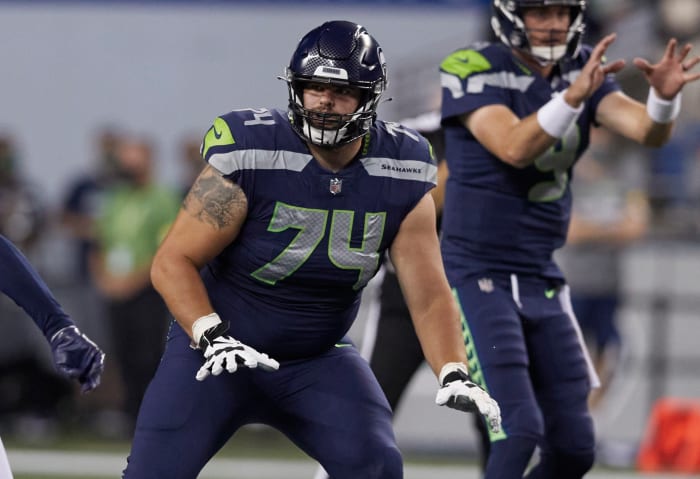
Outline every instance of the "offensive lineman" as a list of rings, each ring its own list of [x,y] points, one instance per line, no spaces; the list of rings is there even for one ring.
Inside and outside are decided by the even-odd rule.
[[[376,109],[387,82],[383,52],[374,38],[359,24],[332,20],[305,34],[293,54],[285,76],[289,91],[289,111],[245,108],[218,117],[204,138],[202,153],[208,164],[193,185],[174,224],[154,260],[151,278],[175,317],[162,362],[143,400],[125,478],[192,479],[240,426],[254,422],[267,424],[281,431],[337,479],[397,479],[403,477],[402,462],[391,427],[391,410],[366,361],[343,338],[357,314],[361,290],[377,271],[384,251],[389,250],[406,296],[427,359],[440,382],[436,403],[483,413],[494,430],[499,430],[500,418],[497,404],[469,380],[457,312],[441,263],[435,226],[435,211],[429,190],[435,186],[436,166],[424,137],[399,125],[376,120]]]

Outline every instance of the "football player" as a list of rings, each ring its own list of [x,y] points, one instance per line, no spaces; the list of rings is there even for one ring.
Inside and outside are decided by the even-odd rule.
[[[654,65],[641,58],[633,60],[651,86],[645,106],[622,93],[612,75],[624,67],[624,60],[606,62],[604,53],[616,37],[611,33],[593,47],[583,45],[585,0],[494,0],[491,20],[498,42],[482,43],[454,51],[441,62],[442,114],[449,172],[443,218],[442,253],[447,275],[460,307],[467,344],[471,377],[496,399],[503,410],[503,430],[491,434],[491,451],[485,474],[487,479],[521,479],[537,445],[541,448],[540,461],[526,477],[566,479],[582,477],[594,462],[594,430],[587,406],[588,390],[597,383],[570,306],[568,287],[551,254],[565,242],[571,207],[569,181],[574,163],[588,145],[591,127],[600,125],[644,145],[659,146],[668,140],[681,105],[681,90],[686,83],[700,79],[700,74],[689,71],[700,61],[700,57],[689,55],[691,45],[679,46],[675,39],[669,40],[664,56]]]
[[[71,318],[63,310],[45,283],[21,251],[4,236],[0,235],[0,291],[8,296],[30,316],[45,336],[51,349],[54,362],[58,372],[79,382],[83,393],[89,392],[98,386],[104,366],[104,354],[101,349],[77,328]],[[0,478],[12,478],[4,448],[0,440]]]
[[[375,274],[385,251],[389,251],[402,285],[425,356],[440,381],[436,403],[484,414],[495,431],[500,425],[498,405],[469,379],[457,311],[441,263],[435,224],[435,210],[429,190],[435,186],[436,166],[428,144],[416,131],[376,119],[376,110],[387,83],[386,66],[381,47],[364,27],[347,21],[330,21],[305,34],[294,51],[284,77],[289,91],[288,111],[263,108],[236,110],[216,118],[203,140],[202,153],[207,165],[194,183],[173,226],[156,255],[151,278],[175,317],[161,364],[143,400],[124,478],[194,479],[206,463],[241,426],[254,422],[266,424],[281,431],[337,479],[402,478],[402,461],[391,426],[391,410],[365,359],[343,338],[356,317],[362,289]]]

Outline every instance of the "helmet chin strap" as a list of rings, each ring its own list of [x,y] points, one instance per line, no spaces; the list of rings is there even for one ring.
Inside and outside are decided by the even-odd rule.
[[[303,121],[303,131],[307,133],[307,136],[312,143],[319,146],[333,147],[347,135],[347,125],[339,129],[321,129],[314,127],[305,119]]]
[[[543,66],[550,65],[560,60],[566,54],[567,48],[566,43],[561,45],[547,46],[530,46],[530,54]]]

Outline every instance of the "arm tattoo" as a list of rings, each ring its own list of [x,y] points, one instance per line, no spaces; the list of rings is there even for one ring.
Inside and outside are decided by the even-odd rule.
[[[208,165],[194,183],[183,203],[183,209],[196,218],[219,229],[225,228],[243,220],[247,213],[247,199],[242,189],[235,183],[222,177]]]

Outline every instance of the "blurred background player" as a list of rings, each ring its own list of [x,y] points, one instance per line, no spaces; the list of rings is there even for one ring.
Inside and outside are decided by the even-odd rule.
[[[574,164],[588,145],[592,126],[601,125],[645,146],[660,146],[668,140],[681,107],[680,91],[685,84],[700,79],[700,73],[689,72],[700,61],[700,57],[689,55],[690,45],[678,46],[676,39],[670,40],[660,61],[654,65],[638,57],[634,61],[650,85],[646,106],[622,93],[612,74],[624,68],[624,61],[604,62],[605,52],[615,39],[614,33],[605,37],[593,47],[582,45],[586,2],[582,0],[494,0],[492,25],[500,43],[478,43],[451,53],[441,64],[442,114],[449,171],[442,226],[442,254],[449,280],[461,308],[472,376],[497,399],[503,410],[504,430],[491,436],[491,448],[485,475],[486,479],[521,479],[537,445],[540,449],[539,462],[529,471],[527,478],[580,479],[593,466],[595,443],[593,424],[587,405],[589,392],[598,382],[572,312],[567,283],[551,256],[565,242],[571,208],[570,180]]]
[[[83,393],[89,392],[98,386],[104,365],[104,353],[88,337],[81,333],[72,320],[64,311],[44,282],[21,251],[6,238],[0,234],[0,291],[10,298],[30,316],[42,333],[50,346],[54,363],[59,373],[79,382]],[[0,476],[4,479],[12,477],[4,448],[0,440]]]
[[[356,318],[362,290],[378,270],[382,256],[389,248],[427,360],[440,382],[435,403],[462,410],[479,410],[496,431],[499,425],[498,405],[469,380],[456,309],[440,261],[433,200],[428,192],[435,186],[436,166],[427,142],[412,130],[376,119],[376,110],[387,83],[385,59],[381,47],[362,25],[344,21],[329,21],[305,34],[293,53],[285,76],[289,94],[289,110],[239,109],[217,118],[204,139],[202,153],[208,164],[193,185],[174,224],[159,249],[152,267],[153,282],[177,320],[172,326],[163,359],[143,401],[124,478],[166,477],[174,479],[193,479],[217,451],[240,427],[254,422],[276,427],[338,479],[403,478],[402,459],[395,442],[389,405],[365,360],[343,338]]]
[[[144,392],[158,364],[163,350],[168,324],[168,310],[151,283],[150,270],[154,255],[164,235],[174,219],[180,204],[180,197],[175,189],[158,184],[154,174],[154,153],[152,144],[146,139],[133,136],[123,136],[115,151],[117,179],[104,190],[104,203],[96,222],[95,244],[91,258],[91,275],[105,303],[107,324],[110,333],[111,347],[122,379],[124,395],[123,408],[128,430],[132,430]]]

